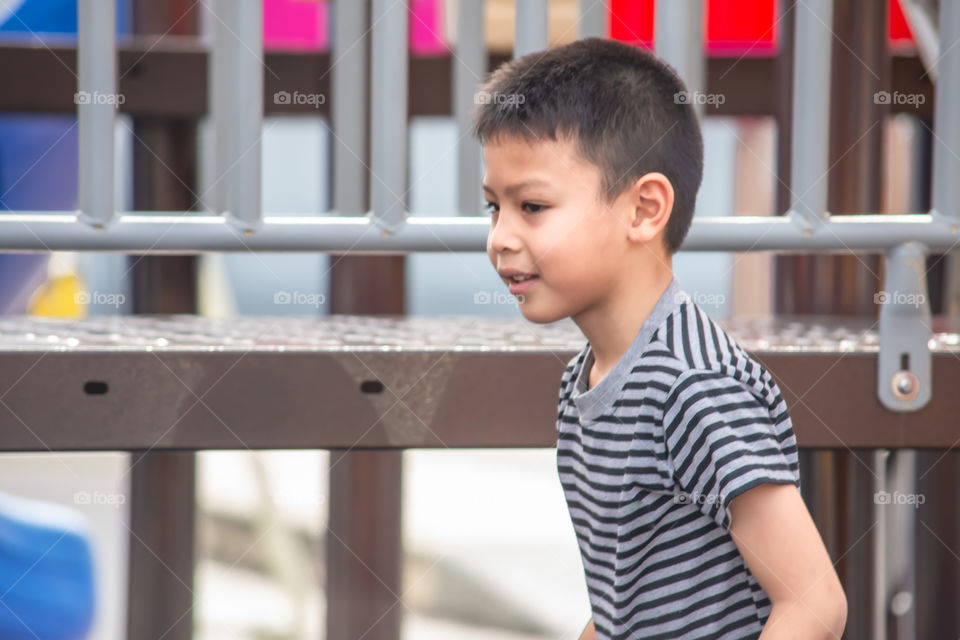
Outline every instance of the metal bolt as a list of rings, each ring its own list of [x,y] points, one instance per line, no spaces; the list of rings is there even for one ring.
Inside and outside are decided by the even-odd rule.
[[[897,383],[897,388],[899,392],[905,395],[909,393],[912,389],[912,383],[909,378],[905,377],[901,377]]]
[[[908,371],[899,371],[892,377],[891,384],[891,388],[893,393],[898,399],[906,401],[911,400],[918,394],[919,388],[919,379],[912,373]]]
[[[899,591],[891,598],[890,605],[891,613],[896,616],[902,616],[909,612],[913,606],[914,598],[912,593],[907,591]]]

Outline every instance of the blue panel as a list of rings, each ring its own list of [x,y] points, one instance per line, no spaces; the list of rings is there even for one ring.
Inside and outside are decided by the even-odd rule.
[[[14,0],[4,7],[0,4],[0,31],[11,32],[77,34],[77,0]]]
[[[11,210],[74,210],[77,206],[77,157],[78,133],[75,116],[55,114],[14,114],[0,116],[0,208]]]
[[[7,0],[0,4],[0,39],[6,34],[54,34],[75,35],[77,31],[77,0]],[[117,35],[125,35],[131,33],[131,0],[117,0]]]
[[[84,637],[92,624],[95,606],[92,556],[84,525],[77,513],[58,506],[26,500],[0,494],[0,591],[3,595],[3,605],[0,609],[0,636],[6,640],[29,640],[40,638],[45,640],[76,639]]]

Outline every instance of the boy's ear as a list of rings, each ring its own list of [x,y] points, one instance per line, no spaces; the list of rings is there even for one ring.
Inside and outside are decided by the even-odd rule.
[[[642,243],[650,243],[664,232],[672,210],[674,201],[674,190],[669,180],[664,174],[657,172],[652,172],[644,175],[637,180],[630,189],[630,218],[628,222],[628,233],[630,240]]]

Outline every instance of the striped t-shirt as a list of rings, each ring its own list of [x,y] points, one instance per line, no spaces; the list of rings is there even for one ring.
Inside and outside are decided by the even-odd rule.
[[[730,535],[729,501],[761,483],[800,484],[796,442],[786,405],[770,374],[749,356],[682,291],[674,278],[659,300],[625,354],[595,388],[587,389],[593,354],[590,343],[566,366],[559,393],[557,467],[581,553],[597,638],[659,640],[757,638],[770,613],[771,603],[745,563]]]

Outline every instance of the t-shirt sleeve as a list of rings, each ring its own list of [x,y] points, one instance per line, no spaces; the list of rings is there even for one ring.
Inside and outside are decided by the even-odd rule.
[[[742,383],[718,372],[693,370],[681,374],[672,386],[665,403],[662,423],[669,464],[678,498],[696,504],[702,512],[727,530],[731,526],[729,504],[737,496],[758,485],[766,483],[799,485],[799,472],[796,460],[796,442],[785,403],[781,402],[774,412]]]

